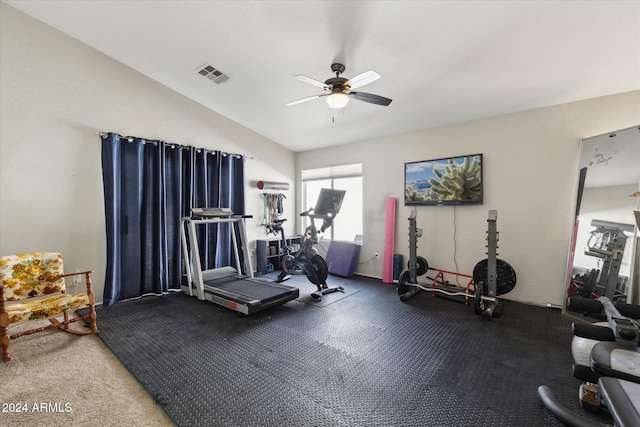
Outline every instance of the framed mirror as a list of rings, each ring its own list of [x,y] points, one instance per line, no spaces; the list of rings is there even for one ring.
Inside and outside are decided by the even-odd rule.
[[[635,302],[640,295],[640,281],[638,277],[639,262],[638,231],[634,211],[640,209],[640,125],[584,139],[581,143],[580,166],[580,181],[576,206],[576,214],[568,270],[569,274],[567,296],[598,297],[605,296],[613,301]]]

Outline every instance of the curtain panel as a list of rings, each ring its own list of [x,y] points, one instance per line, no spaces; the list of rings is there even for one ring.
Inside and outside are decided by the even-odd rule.
[[[102,167],[104,188],[107,247],[107,266],[104,289],[103,304],[110,305],[121,300],[138,297],[145,294],[163,294],[172,289],[179,289],[184,271],[180,231],[180,218],[189,215],[192,207],[229,207],[237,214],[245,214],[244,191],[244,156],[158,141],[149,141],[142,138],[121,136],[115,133],[102,134]],[[229,224],[200,225],[197,232],[203,270],[235,264]]]

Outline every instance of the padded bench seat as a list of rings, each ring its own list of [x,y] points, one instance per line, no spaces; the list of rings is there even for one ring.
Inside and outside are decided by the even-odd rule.
[[[590,354],[590,361],[591,367],[596,374],[606,377],[613,377],[637,383],[640,383],[640,348],[631,349],[619,347],[615,342],[599,342],[593,348]]]

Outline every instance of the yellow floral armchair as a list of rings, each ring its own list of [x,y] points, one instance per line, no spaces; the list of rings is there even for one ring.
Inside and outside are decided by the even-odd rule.
[[[96,323],[95,301],[91,286],[90,271],[63,274],[63,259],[61,253],[45,252],[35,252],[0,257],[0,341],[2,345],[2,361],[11,361],[9,349],[10,341],[21,336],[28,335],[48,329],[55,328],[78,335],[85,335],[99,332]],[[65,278],[76,275],[85,276],[86,293],[67,294]],[[8,326],[39,319],[49,319],[50,324],[10,335]],[[89,318],[90,330],[84,331],[70,328],[69,324]],[[89,312],[83,316],[71,318],[68,313],[83,307],[89,307]],[[63,319],[59,320],[60,315]]]

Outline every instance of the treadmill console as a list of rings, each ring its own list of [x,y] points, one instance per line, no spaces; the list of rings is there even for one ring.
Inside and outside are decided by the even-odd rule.
[[[200,219],[220,217],[227,217],[235,215],[232,210],[228,208],[191,208],[191,214],[192,218],[196,219]]]

